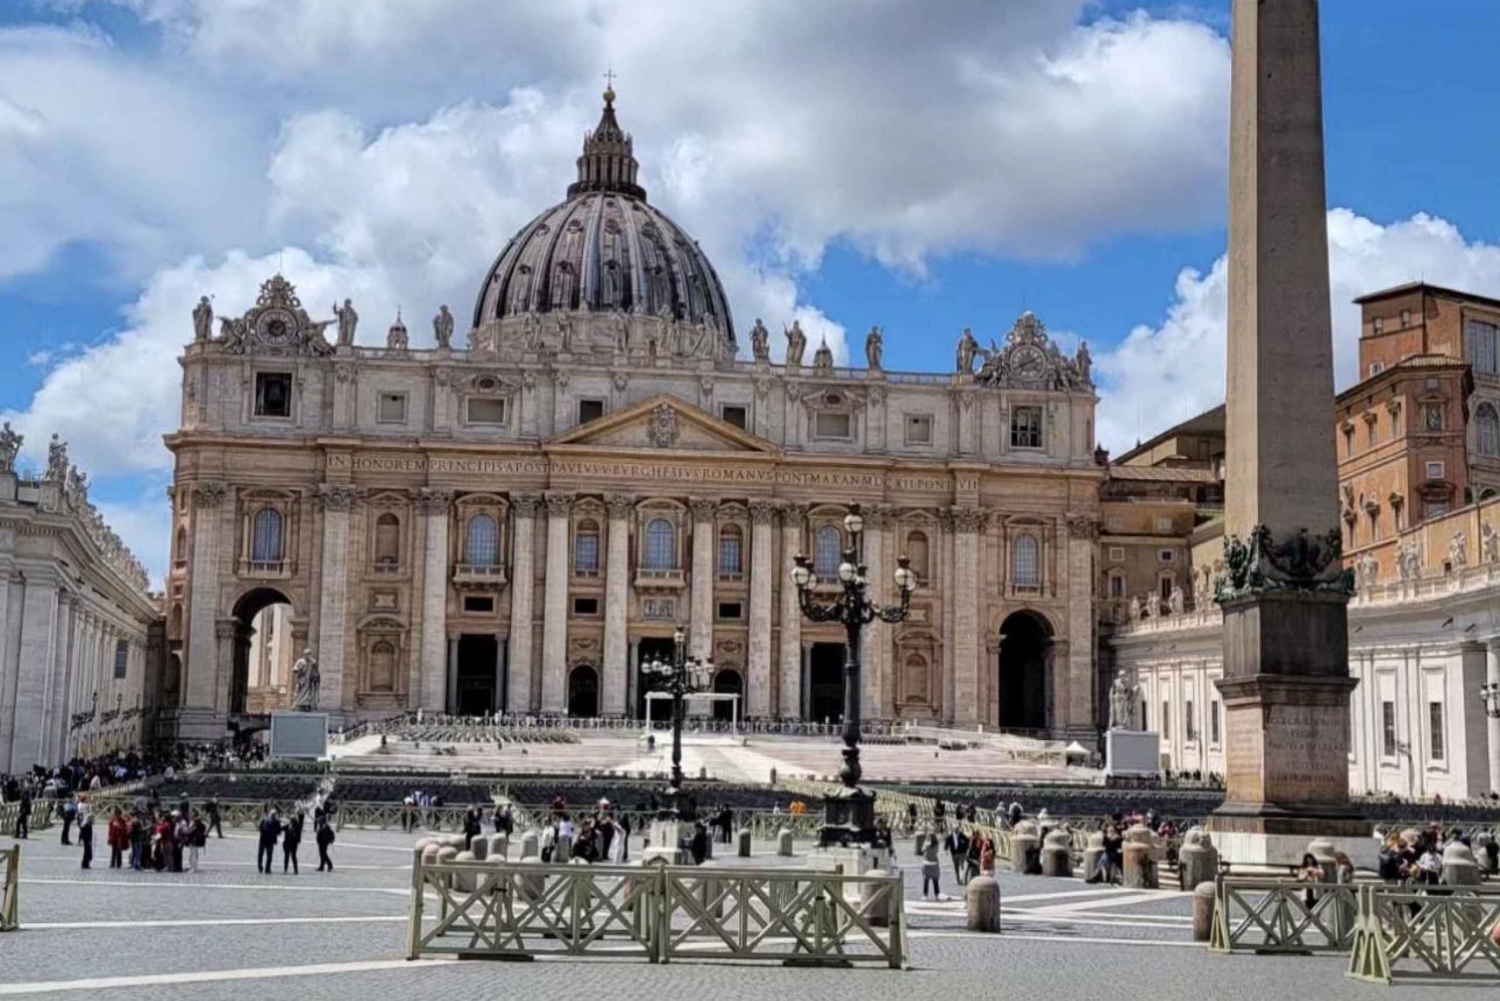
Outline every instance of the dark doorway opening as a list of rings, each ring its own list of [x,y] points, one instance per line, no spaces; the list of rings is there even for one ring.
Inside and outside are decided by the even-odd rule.
[[[639,669],[656,658],[671,665],[675,654],[674,641],[669,637],[644,637],[639,640],[638,652],[637,705],[637,718],[647,719],[647,694],[662,683],[659,679]],[[670,704],[664,700],[655,700],[652,719],[659,722],[670,723]]]
[[[232,671],[229,688],[229,703],[228,710],[231,715],[242,715],[246,713],[249,693],[251,643],[261,613],[275,604],[292,604],[281,592],[271,588],[258,588],[241,597],[234,607],[235,628]],[[293,652],[293,660],[301,656],[301,649]],[[292,679],[288,679],[289,692]],[[295,697],[294,691],[289,697]]]
[[[729,694],[743,696],[743,678],[739,671],[732,669],[725,669],[718,672],[713,681],[712,689],[717,694]],[[734,704],[729,701],[714,700],[713,715],[715,720],[729,722],[734,718]]]
[[[454,701],[455,710],[459,715],[479,716],[497,710],[497,689],[496,678],[498,658],[498,639],[495,635],[475,634],[460,635],[458,643],[456,689]]]
[[[808,708],[810,721],[820,723],[841,723],[843,718],[844,698],[844,679],[843,675],[844,645],[836,643],[814,643],[809,656]]]
[[[599,676],[593,667],[586,665],[579,665],[570,672],[568,687],[568,714],[572,717],[592,718],[598,715],[599,701]]]
[[[1052,689],[1049,668],[1051,660],[1052,632],[1046,621],[1031,612],[1017,612],[1008,617],[1001,626],[1001,646],[999,656],[999,724],[1002,729],[1042,731],[1050,728]]]

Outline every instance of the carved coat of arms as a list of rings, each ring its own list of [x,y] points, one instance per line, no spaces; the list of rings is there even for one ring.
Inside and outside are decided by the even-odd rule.
[[[651,412],[648,427],[648,439],[655,448],[671,448],[677,443],[679,435],[678,418],[677,410],[664,403],[655,407]]]

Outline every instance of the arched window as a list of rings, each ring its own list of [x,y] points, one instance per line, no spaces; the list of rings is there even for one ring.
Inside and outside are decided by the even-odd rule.
[[[814,571],[818,577],[826,581],[837,581],[838,568],[842,560],[843,538],[841,529],[833,525],[826,525],[818,530],[815,538]]]
[[[251,561],[257,563],[274,563],[282,560],[283,544],[283,519],[279,512],[270,508],[265,508],[256,513],[253,521],[252,534]]]
[[[399,562],[399,552],[400,530],[399,519],[393,513],[384,513],[377,518],[375,525],[374,552],[376,565],[395,567]]]
[[[495,519],[487,514],[480,514],[473,517],[468,524],[465,545],[465,563],[473,566],[490,567],[497,565],[499,544],[498,525]]]
[[[382,640],[375,643],[371,649],[370,660],[369,685],[372,692],[391,692],[394,687],[395,665],[395,650],[391,643]]]
[[[585,577],[596,577],[599,572],[600,556],[599,549],[600,535],[598,523],[590,519],[579,522],[576,530],[574,544],[574,571],[576,576]]]
[[[187,560],[187,535],[185,527],[179,527],[176,533],[175,550],[174,558],[177,565],[181,566],[186,564]]]
[[[743,539],[740,527],[736,525],[727,525],[722,528],[719,535],[718,572],[720,576],[738,577],[743,574],[742,544]]]
[[[906,658],[903,671],[905,696],[908,701],[925,702],[929,701],[929,688],[928,667],[926,659],[919,654],[911,654]]]
[[[1483,403],[1476,409],[1477,450],[1482,455],[1493,457],[1500,456],[1500,415],[1494,406],[1488,403]]]
[[[676,529],[667,518],[655,518],[648,523],[646,530],[645,569],[654,570],[677,570]]]
[[[913,531],[908,535],[906,545],[906,554],[909,558],[910,568],[917,577],[919,582],[924,583],[929,580],[929,546],[927,537],[923,531]]]
[[[1020,588],[1036,588],[1040,586],[1039,548],[1037,540],[1033,535],[1022,535],[1015,540],[1012,557],[1012,573],[1014,585]]]

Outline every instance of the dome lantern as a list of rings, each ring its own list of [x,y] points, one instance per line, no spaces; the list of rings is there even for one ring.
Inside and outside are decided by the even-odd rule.
[[[605,103],[599,123],[594,130],[585,136],[583,152],[577,160],[578,177],[576,181],[567,188],[567,196],[571,198],[580,193],[594,191],[613,191],[645,200],[647,192],[637,184],[638,161],[634,158],[632,137],[621,129],[616,119],[613,104],[615,93],[611,85],[602,94]]]

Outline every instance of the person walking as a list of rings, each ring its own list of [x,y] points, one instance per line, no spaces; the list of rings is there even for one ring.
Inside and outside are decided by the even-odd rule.
[[[282,832],[282,827],[277,810],[271,809],[264,814],[259,826],[259,841],[257,863],[258,871],[267,874],[271,874],[275,848],[278,839]]]
[[[471,804],[464,816],[463,828],[465,851],[471,850],[473,839],[482,833],[482,815],[478,804]]]
[[[123,867],[123,856],[125,849],[131,846],[130,827],[129,821],[125,817],[121,808],[115,807],[107,831],[107,842],[111,851],[109,868],[118,869]],[[135,868],[133,856],[131,868]]]
[[[319,853],[319,872],[325,871],[332,872],[334,867],[328,851],[335,840],[335,834],[333,826],[325,820],[317,827],[315,838]]]
[[[13,837],[18,840],[29,839],[29,823],[32,811],[32,800],[29,787],[23,786],[20,794]]]
[[[93,853],[93,810],[85,798],[79,805],[77,809],[78,826],[78,838],[83,850],[81,868],[90,870]]]
[[[923,899],[940,900],[940,874],[941,870],[940,855],[941,845],[935,831],[929,831],[924,834],[919,834],[915,848],[917,854],[921,859],[923,883]],[[931,889],[929,898],[929,884]]]
[[[292,874],[299,875],[297,852],[302,838],[305,820],[303,815],[300,811],[293,814],[288,823],[284,832],[282,841],[283,853],[283,873],[285,874],[290,866]]]
[[[202,817],[197,811],[193,811],[188,834],[188,870],[194,873],[198,872],[198,867],[200,852],[206,846],[207,834],[207,826]]]
[[[969,839],[956,823],[946,836],[946,848],[950,855],[955,875],[956,882],[960,885],[966,885],[965,870],[969,844]]]
[[[63,804],[61,809],[63,822],[61,830],[60,845],[71,845],[70,833],[77,817],[77,804],[70,796]]]
[[[206,830],[215,831],[218,839],[223,839],[222,821],[219,802],[216,795],[211,795],[205,805],[207,816]]]

